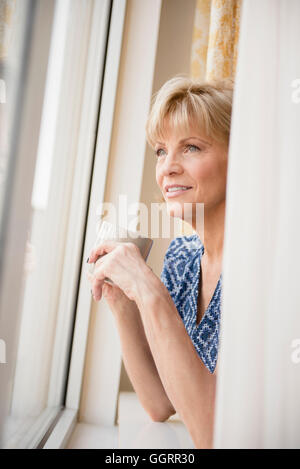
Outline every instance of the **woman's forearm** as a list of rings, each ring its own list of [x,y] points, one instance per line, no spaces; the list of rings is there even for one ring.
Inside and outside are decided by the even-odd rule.
[[[160,378],[146,338],[139,310],[133,301],[130,306],[119,310],[114,314],[120,338],[122,350],[123,359],[126,370],[133,386],[143,407],[154,421],[163,421],[176,412],[168,397],[163,386]]]
[[[197,448],[210,448],[212,445],[216,376],[209,373],[199,357],[196,351],[172,300],[167,290],[161,283],[159,279],[153,276],[150,282],[150,278],[146,285],[142,285],[137,293],[136,301],[140,312],[147,340],[163,385],[170,399],[189,431]]]

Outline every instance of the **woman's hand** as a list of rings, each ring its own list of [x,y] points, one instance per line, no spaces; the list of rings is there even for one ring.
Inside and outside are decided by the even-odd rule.
[[[103,296],[106,300],[109,306],[111,311],[116,314],[119,313],[123,313],[136,306],[134,302],[127,297],[120,288],[116,285],[112,285],[108,283],[100,281],[94,278],[93,274],[87,272],[88,279],[91,283],[92,291],[93,296],[96,301]]]
[[[116,287],[124,293],[128,299],[134,301],[142,284],[146,284],[149,276],[154,275],[151,270],[147,265],[142,256],[138,247],[133,243],[123,243],[112,241],[103,241],[97,248],[91,251],[88,262],[92,263],[96,261],[92,280],[92,288],[95,300],[99,301],[102,297],[104,287],[105,294],[109,296],[112,303],[115,303],[118,299],[122,298],[121,294]],[[106,284],[105,279],[106,277],[112,280],[115,285]]]

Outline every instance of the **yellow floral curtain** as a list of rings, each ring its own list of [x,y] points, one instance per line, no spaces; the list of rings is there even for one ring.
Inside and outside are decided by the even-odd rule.
[[[197,0],[195,14],[190,74],[192,78],[207,81],[230,78],[234,80],[237,58],[241,4],[243,0]],[[193,233],[191,226],[183,222],[181,230],[182,235],[189,235]]]
[[[16,9],[16,0],[0,0],[0,60],[8,56],[9,49],[12,37],[14,16]]]
[[[229,78],[234,79],[236,66],[240,19],[240,13],[242,0],[197,0],[195,16],[192,50],[191,65],[191,76],[198,79],[211,81],[210,80]]]

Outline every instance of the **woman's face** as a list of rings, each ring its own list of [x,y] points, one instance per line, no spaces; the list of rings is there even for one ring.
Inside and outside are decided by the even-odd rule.
[[[192,124],[187,132],[181,131],[176,132],[167,125],[164,142],[156,142],[155,151],[157,160],[156,169],[156,179],[167,205],[168,214],[183,219],[183,211],[185,203],[193,204],[187,207],[183,220],[191,223],[190,215],[195,213],[196,203],[203,203],[205,213],[225,201],[226,192],[227,160],[228,150],[226,145],[219,143],[208,138],[204,135],[200,135]],[[192,213],[188,208],[192,206]]]

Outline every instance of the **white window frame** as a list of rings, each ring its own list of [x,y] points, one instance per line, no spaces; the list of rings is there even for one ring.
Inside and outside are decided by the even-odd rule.
[[[2,446],[2,432],[3,424],[8,412],[14,368],[17,351],[17,343],[19,316],[19,304],[22,290],[23,268],[25,248],[30,210],[31,193],[37,152],[45,86],[54,10],[54,0],[43,2],[35,2],[31,0],[25,0],[23,6],[26,12],[24,46],[20,65],[21,85],[18,89],[16,115],[14,115],[14,132],[11,138],[9,171],[8,175],[9,181],[6,189],[3,219],[6,219],[1,227],[1,263],[0,304],[0,329],[7,346],[7,363],[1,367],[0,392],[1,396],[0,407],[0,446]],[[14,295],[11,294],[11,284],[14,284]],[[18,262],[11,261],[18,258]],[[23,180],[26,172],[27,178]],[[26,154],[26,158],[21,157]]]
[[[86,69],[83,94],[83,104],[78,134],[78,142],[73,184],[72,202],[69,214],[68,231],[62,278],[62,286],[58,310],[48,398],[48,406],[35,422],[27,434],[15,435],[10,444],[22,448],[32,448],[41,447],[41,441],[50,433],[43,447],[63,447],[77,420],[85,350],[88,331],[88,314],[90,310],[91,300],[89,289],[85,283],[86,277],[82,269],[86,254],[94,241],[95,231],[94,206],[103,200],[113,117],[126,4],[126,0],[105,1],[91,0],[93,7],[91,18],[88,56],[84,58]],[[3,288],[8,287],[10,279],[16,276],[19,280],[16,291],[21,291],[22,275],[22,263],[16,265],[8,262],[10,258],[16,255],[14,229],[17,224],[18,215],[22,212],[24,220],[29,220],[31,190],[36,163],[35,158],[37,151],[45,85],[55,1],[38,2],[39,10],[35,22],[31,52],[32,58],[29,65],[28,89],[24,90],[26,104],[22,118],[22,129],[25,128],[21,141],[22,150],[32,155],[31,161],[26,163],[27,174],[32,174],[25,185],[20,184],[12,196],[17,198],[7,232],[8,241],[5,252],[4,277]],[[13,344],[13,337],[18,335],[15,330],[19,309],[16,299],[18,295],[11,299],[8,294],[3,294],[1,308],[10,308],[10,336],[7,340]],[[72,341],[74,308],[77,297],[76,322],[73,339],[71,368],[68,380],[66,407],[62,410],[59,404],[65,391],[64,381]],[[93,172],[92,196],[90,197],[91,174],[93,167],[95,136],[97,132],[99,105],[101,109],[96,162],[100,160],[99,151],[101,155],[101,162]],[[24,256],[27,233],[27,226],[25,222],[22,232],[18,234],[19,243],[16,249],[20,259]],[[85,7],[84,2],[78,0],[70,16],[70,23],[80,16],[80,9]],[[36,117],[35,126],[25,124],[33,111]],[[38,25],[45,24],[45,16],[48,20],[49,30],[41,30]],[[2,400],[1,421],[6,413],[5,400]],[[90,207],[86,233],[85,231],[88,203]],[[66,74],[63,79],[66,85],[71,77]],[[3,385],[9,381],[7,373],[2,381]],[[3,389],[3,395],[9,396],[8,389]],[[20,180],[20,172],[15,174],[16,180]],[[13,360],[9,376],[13,376]],[[14,355],[16,355],[17,343],[14,343]],[[51,433],[48,429],[56,421]],[[70,103],[77,96],[70,96]],[[48,14],[51,2],[52,14]],[[110,36],[107,41],[108,26]],[[80,284],[78,293],[78,281],[80,277]]]
[[[37,275],[26,284],[18,342],[18,354],[15,373],[13,380],[14,385],[10,416],[8,420],[9,433],[5,439],[5,447],[12,448],[34,447],[39,435],[38,427],[42,436],[51,414],[54,421],[64,398],[65,384],[64,380],[68,365],[68,336],[59,336],[60,356],[53,367],[53,346],[50,339],[55,336],[59,319],[63,323],[66,334],[72,330],[78,271],[78,266],[73,266],[73,271],[66,283],[62,284],[62,267],[65,263],[65,244],[69,244],[66,238],[69,219],[69,201],[74,180],[74,165],[78,158],[77,152],[79,139],[78,128],[82,119],[82,105],[84,84],[86,80],[86,58],[91,36],[91,20],[94,9],[94,1],[71,0],[60,0],[56,2],[53,25],[46,86],[39,137],[39,148],[44,120],[47,126],[52,122],[53,132],[46,136],[49,155],[54,155],[51,173],[50,197],[45,207],[37,207],[34,203],[32,218],[32,241],[37,247],[39,254],[39,272],[42,265],[48,265],[40,290],[34,288],[38,280]],[[51,361],[49,364],[49,354],[52,361],[52,375],[62,375],[60,382],[56,380],[56,395],[51,399],[47,398],[49,376],[51,371]],[[86,131],[86,137],[92,134],[97,122],[98,99],[90,105],[90,124],[94,116],[94,126],[90,132]],[[54,88],[59,104],[55,113],[49,108],[49,87]],[[61,68],[53,64],[53,60],[58,40],[64,55]],[[99,19],[106,16],[102,30],[103,37],[106,38],[108,14],[102,15],[100,11]],[[36,409],[44,409],[39,416],[27,418],[27,414],[36,413]],[[56,226],[58,212],[63,218],[58,230]],[[67,122],[67,129],[60,130],[59,122]],[[34,341],[33,326],[36,332],[40,330],[40,336]],[[37,385],[30,388],[31,377]],[[75,33],[81,28],[80,39]],[[74,235],[71,239],[75,253]],[[24,362],[23,358],[25,354],[29,358]],[[39,156],[45,157],[44,150]],[[52,72],[56,72],[55,81]],[[89,182],[89,173],[85,179]],[[45,250],[44,246],[53,247]],[[89,153],[91,160],[93,152]],[[98,60],[99,65],[104,61]]]
[[[75,308],[78,292],[78,280],[81,274],[81,268],[84,257],[82,251],[82,247],[84,242],[85,228],[89,199],[91,174],[93,166],[95,135],[98,123],[99,102],[101,98],[101,88],[105,63],[107,33],[111,4],[110,0],[99,1],[93,0],[92,19],[86,69],[86,76],[84,85],[78,143],[69,216],[68,231],[65,249],[64,264],[62,275],[61,295],[59,301],[57,322],[48,400],[48,406],[58,405],[62,398],[61,391],[66,392],[62,385],[65,378],[65,367],[68,360],[72,338]],[[70,77],[65,76],[64,80],[67,84]],[[80,18],[80,8],[76,13]],[[71,96],[69,104],[75,98]]]
[[[75,229],[73,220],[78,217],[78,210],[82,210],[82,223],[85,219],[86,207],[83,203],[82,191],[88,196],[89,186],[83,182],[83,170],[87,170],[86,152],[79,146],[81,157],[78,161],[75,177],[70,220],[70,232],[66,254],[64,278],[68,278],[74,270],[72,270],[76,249],[82,265],[76,310],[76,320],[74,330],[66,398],[66,404],[57,423],[43,447],[45,449],[63,448],[76,424],[78,416],[87,342],[88,338],[89,318],[91,307],[91,300],[90,289],[85,270],[87,257],[95,239],[96,213],[97,206],[104,201],[105,185],[108,165],[117,87],[124,24],[127,0],[113,0],[107,45],[105,69],[100,104],[100,112],[95,157],[89,202],[88,218],[86,226],[86,234],[84,242],[83,255],[79,248],[81,244],[81,235],[84,231],[84,225]],[[96,1],[93,17],[93,32],[91,39],[86,88],[86,93],[93,93],[95,98],[99,92],[99,84],[95,78],[95,71],[94,67],[97,62],[95,55],[99,54],[99,34],[101,30],[98,23],[100,3]],[[55,361],[61,359],[60,343],[65,343],[60,337],[66,333],[63,321],[59,321],[54,356],[53,371],[57,369]],[[83,146],[86,139],[86,127],[90,114],[90,99],[85,99],[80,137]],[[64,378],[62,373],[59,378],[52,376],[49,399],[49,404],[55,402],[55,391],[58,387],[58,380]],[[91,137],[89,148],[92,150],[93,141]],[[74,233],[78,233],[78,239],[74,238]],[[102,37],[101,48],[105,45]]]

